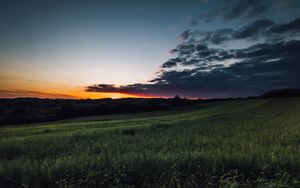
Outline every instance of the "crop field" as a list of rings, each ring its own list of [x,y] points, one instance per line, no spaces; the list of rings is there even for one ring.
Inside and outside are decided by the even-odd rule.
[[[214,102],[204,102],[192,110],[180,110],[169,112],[156,112],[102,117],[78,118],[55,122],[26,125],[0,126],[0,187],[6,188],[13,187],[300,187],[300,98],[284,98],[282,99],[256,99]]]

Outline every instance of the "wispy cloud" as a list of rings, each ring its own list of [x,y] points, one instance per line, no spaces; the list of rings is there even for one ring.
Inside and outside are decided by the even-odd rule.
[[[34,98],[38,97],[39,98],[54,98],[71,99],[76,99],[79,98],[71,95],[60,94],[54,93],[38,92],[36,91],[20,90],[0,90],[0,98],[25,98],[30,97]]]

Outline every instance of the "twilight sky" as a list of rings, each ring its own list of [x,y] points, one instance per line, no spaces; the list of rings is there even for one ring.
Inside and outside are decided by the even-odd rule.
[[[238,0],[234,1],[212,0],[56,0],[49,1],[43,0],[2,0],[0,4],[0,97],[43,97],[56,98],[151,97],[165,97],[177,95],[188,97],[230,97],[256,95],[270,89],[283,88],[300,88],[300,0]]]

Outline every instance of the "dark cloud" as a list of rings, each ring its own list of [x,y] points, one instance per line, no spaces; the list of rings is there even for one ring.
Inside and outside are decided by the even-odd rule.
[[[123,93],[136,93],[134,94],[140,93],[144,93],[148,88],[146,85],[142,84],[135,84],[123,86],[117,86],[109,84],[97,84],[99,85],[88,86],[86,89],[86,91],[91,92],[106,92]]]
[[[217,29],[219,30],[205,32],[196,30],[190,33],[192,37],[193,36],[199,38],[201,39],[197,42],[205,43],[212,42],[210,43],[216,44],[220,44],[231,39],[234,31],[233,29]]]
[[[271,31],[272,32],[277,33],[294,32],[299,32],[300,30],[300,18],[298,18],[296,19],[291,21],[291,22],[284,24],[278,25],[272,28]]]
[[[265,34],[271,26],[274,26],[275,24],[273,21],[269,20],[257,20],[252,23],[241,29],[240,30],[233,33],[233,38],[239,39],[248,38],[257,38],[261,35]]]
[[[161,70],[157,77],[144,84],[134,84],[117,87],[113,85],[108,85],[102,84],[87,87],[87,91],[102,92],[117,92],[135,94],[147,94],[165,96],[173,96],[177,94],[190,97],[229,97],[257,95],[271,89],[292,87],[295,88],[300,88],[300,52],[299,29],[299,19],[295,19],[287,23],[277,24],[270,20],[258,20],[246,26],[236,30],[230,29],[223,29],[209,32],[189,31],[189,37],[175,48],[171,50],[175,57],[166,62],[161,66]],[[230,42],[236,40],[252,40],[255,42],[248,47],[238,48],[226,48],[222,46],[227,42]],[[293,32],[293,35],[288,34]]]
[[[190,30],[187,30],[183,32],[180,34],[181,39],[185,40],[189,37],[190,33]]]
[[[249,18],[250,17],[256,17],[262,14],[266,11],[270,4],[265,0],[240,0],[236,1],[233,1],[224,7],[224,13],[222,14],[223,18],[229,20],[238,18],[243,17]]]
[[[205,14],[201,14],[196,17],[191,23],[191,27],[196,25],[200,22],[203,21],[207,23],[217,18],[221,18],[225,20],[232,20],[242,18],[250,19],[251,18],[255,18],[257,19],[267,13],[274,2],[275,1],[267,0],[235,0],[231,1],[224,1],[224,3],[220,3],[216,8],[209,12]]]
[[[87,87],[86,90],[92,92],[120,92],[121,90],[119,89],[122,89],[115,86],[116,85],[108,84],[97,84],[99,85],[89,86]]]
[[[180,58],[184,58],[184,57],[189,55],[195,52],[195,45],[191,42],[185,42],[179,45],[177,45],[176,49],[172,50],[175,51],[182,57]]]
[[[172,59],[171,59],[164,63],[163,64],[161,67],[164,68],[171,68],[177,66],[177,64],[183,62],[181,61],[185,61],[179,58],[174,58]]]
[[[280,24],[268,19],[256,20],[239,29],[235,30],[231,29],[219,29],[214,31],[202,32],[196,30],[194,31],[190,31],[190,36],[197,38],[199,43],[203,44],[209,44],[209,43],[217,45],[222,44],[229,41],[241,39],[252,40],[257,40],[261,39],[273,41],[276,40],[281,40],[288,37],[286,34],[292,34],[296,36],[300,35],[300,18],[297,18],[287,23]]]

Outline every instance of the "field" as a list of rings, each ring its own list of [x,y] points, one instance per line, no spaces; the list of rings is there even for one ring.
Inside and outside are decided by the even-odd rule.
[[[78,118],[55,122],[26,125],[0,126],[0,187],[149,187],[291,187],[300,187],[300,98],[284,98],[282,99],[256,99],[216,102],[205,102],[193,110],[180,110],[168,112],[158,112],[85,118]]]

